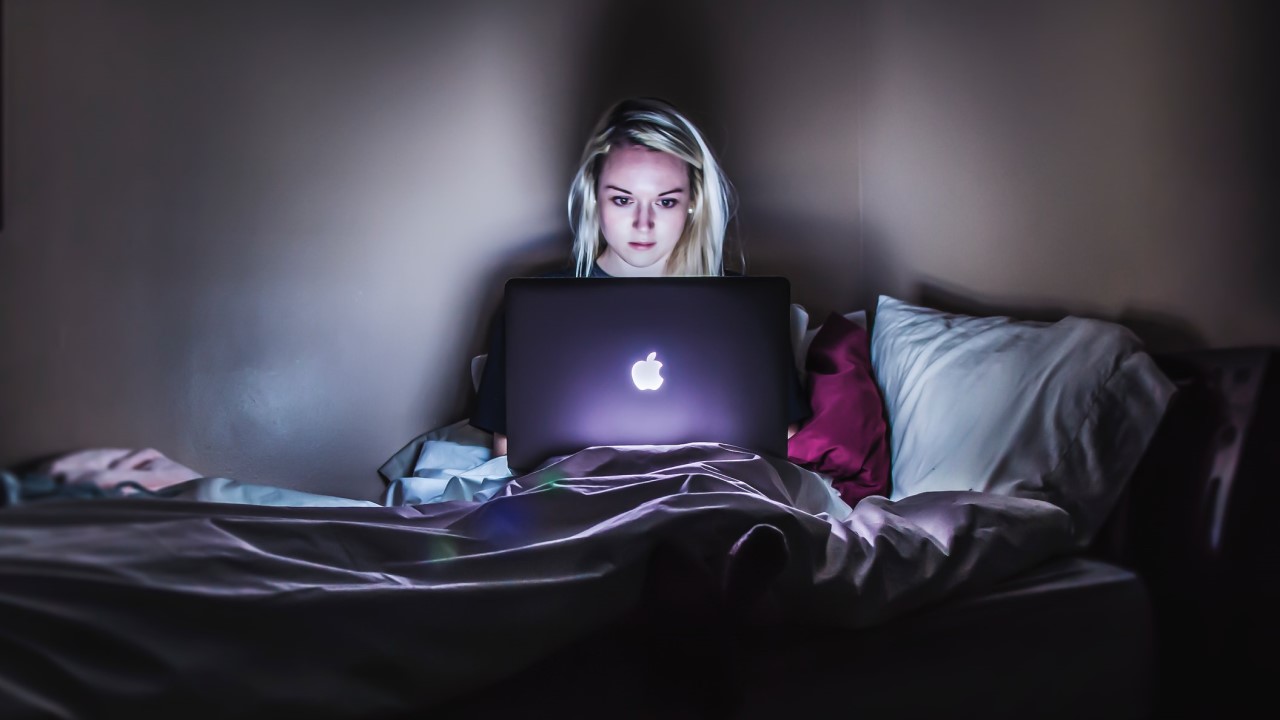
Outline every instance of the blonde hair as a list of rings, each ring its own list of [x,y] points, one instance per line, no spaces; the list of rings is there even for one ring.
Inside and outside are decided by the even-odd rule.
[[[733,190],[710,148],[696,126],[668,103],[654,98],[632,98],[615,103],[601,118],[593,130],[584,150],[578,170],[571,185],[568,201],[569,222],[574,234],[575,273],[579,278],[589,276],[593,265],[606,246],[601,228],[596,188],[604,159],[613,148],[630,144],[670,154],[687,163],[691,180],[690,214],[682,234],[667,262],[666,273],[670,275],[723,275],[723,249],[727,227],[733,211]]]

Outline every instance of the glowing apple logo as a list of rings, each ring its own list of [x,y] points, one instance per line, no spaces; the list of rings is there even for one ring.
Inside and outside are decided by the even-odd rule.
[[[657,390],[662,384],[664,379],[659,372],[663,364],[656,360],[656,352],[651,352],[645,360],[637,361],[633,366],[631,371],[632,379],[636,387],[641,390]]]

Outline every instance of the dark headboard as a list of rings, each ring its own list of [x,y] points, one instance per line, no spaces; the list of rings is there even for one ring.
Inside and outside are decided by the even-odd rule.
[[[1280,597],[1280,505],[1280,372],[1277,349],[1261,348],[1196,351],[1155,357],[1159,366],[1179,388],[1151,445],[1094,548],[1099,555],[1139,572],[1149,588],[1155,613],[1162,670],[1163,698],[1169,707],[1208,712],[1221,710],[1222,697],[1237,697],[1249,688],[1231,688],[1246,668],[1244,657],[1270,657],[1276,647]],[[1193,688],[1215,688],[1213,693],[1198,693]]]

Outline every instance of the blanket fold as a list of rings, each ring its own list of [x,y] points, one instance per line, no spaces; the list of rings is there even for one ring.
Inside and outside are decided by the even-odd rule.
[[[778,530],[786,546],[785,563],[770,579],[785,621],[854,628],[887,621],[957,592],[977,590],[1070,548],[1070,523],[1065,512],[1045,502],[965,492],[923,494],[894,503],[875,496],[850,509],[822,477],[788,462],[724,445],[694,444],[643,448],[595,447],[549,463],[531,474],[504,481],[488,501],[454,500],[389,507],[273,507],[225,503],[130,499],[23,506],[5,512],[0,537],[0,717],[21,717],[44,713],[91,716],[182,707],[188,716],[249,716],[273,708],[320,717],[364,717],[425,709],[518,671],[547,653],[633,612],[643,595],[649,558],[656,547],[677,547],[695,557],[723,558],[743,535],[761,524]]]

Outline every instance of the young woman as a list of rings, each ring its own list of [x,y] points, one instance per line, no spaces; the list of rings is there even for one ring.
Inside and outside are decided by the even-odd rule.
[[[651,277],[705,275],[723,275],[723,245],[732,207],[731,187],[699,129],[671,105],[655,98],[626,99],[612,106],[598,122],[587,143],[569,193],[568,212],[574,236],[574,270],[552,275],[564,277]],[[505,416],[505,344],[501,314],[493,322],[487,360],[470,423],[477,428],[493,433],[493,454],[506,455]],[[789,437],[810,411],[797,377],[792,372]]]

